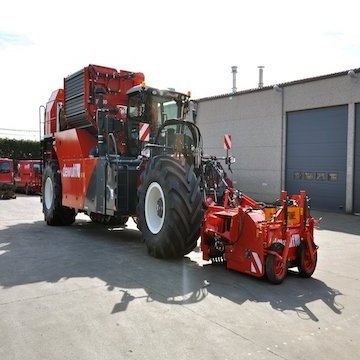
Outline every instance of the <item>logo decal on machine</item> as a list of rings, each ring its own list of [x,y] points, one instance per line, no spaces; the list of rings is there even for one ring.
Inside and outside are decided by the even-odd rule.
[[[71,166],[66,166],[65,164],[62,170],[62,176],[65,178],[80,178],[81,176],[81,165],[78,163],[76,163]]]

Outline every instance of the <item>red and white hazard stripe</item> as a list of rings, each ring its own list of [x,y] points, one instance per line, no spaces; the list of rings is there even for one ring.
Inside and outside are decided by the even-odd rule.
[[[229,134],[225,134],[224,137],[224,149],[227,150],[231,149],[231,135]]]
[[[252,253],[251,270],[251,272],[258,274],[262,274],[262,263],[258,254],[259,253],[253,252]]]
[[[142,142],[148,142],[150,139],[150,125],[147,123],[139,123],[139,140]]]

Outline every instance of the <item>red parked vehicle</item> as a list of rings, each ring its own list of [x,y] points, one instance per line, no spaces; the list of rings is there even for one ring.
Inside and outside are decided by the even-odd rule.
[[[41,160],[19,160],[17,167],[17,171],[15,175],[15,186],[17,191],[22,191],[27,194],[41,193],[42,177],[42,167]]]
[[[6,199],[15,198],[14,189],[14,174],[13,161],[12,159],[4,158],[0,158],[0,199]]]

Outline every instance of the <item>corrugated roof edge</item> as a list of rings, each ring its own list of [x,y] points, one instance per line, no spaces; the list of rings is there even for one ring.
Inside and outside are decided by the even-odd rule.
[[[258,92],[266,90],[273,89],[275,85],[279,86],[281,88],[286,86],[295,85],[303,83],[321,80],[347,75],[351,70],[356,73],[360,73],[360,68],[356,68],[354,69],[350,69],[343,71],[335,73],[329,74],[308,78],[281,83],[268,86],[265,86],[261,88],[256,88],[244,90],[233,93],[229,93],[217,95],[196,99],[194,100],[197,102],[219,99],[234,96],[245,94]]]

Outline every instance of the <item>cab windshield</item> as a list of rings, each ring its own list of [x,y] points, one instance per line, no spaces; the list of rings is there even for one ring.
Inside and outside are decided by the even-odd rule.
[[[0,162],[0,173],[9,173],[10,171],[10,163],[8,162]]]
[[[33,169],[35,173],[37,173],[41,174],[42,172],[42,165],[37,163],[36,163],[34,164],[33,165]]]
[[[139,131],[140,123],[148,123],[150,126],[149,142],[153,142],[158,130],[167,120],[174,119],[181,119],[184,117],[185,113],[184,109],[186,105],[187,99],[186,95],[166,90],[162,91],[156,89],[150,88],[145,92],[133,94],[129,97],[128,114],[128,149],[127,151],[129,155],[134,156],[139,154],[143,145],[139,138]]]
[[[175,100],[162,97],[158,96],[153,96],[151,104],[151,121],[153,126],[156,130],[166,121],[170,119],[177,119],[181,118],[181,114],[182,106],[181,102],[176,102]]]

